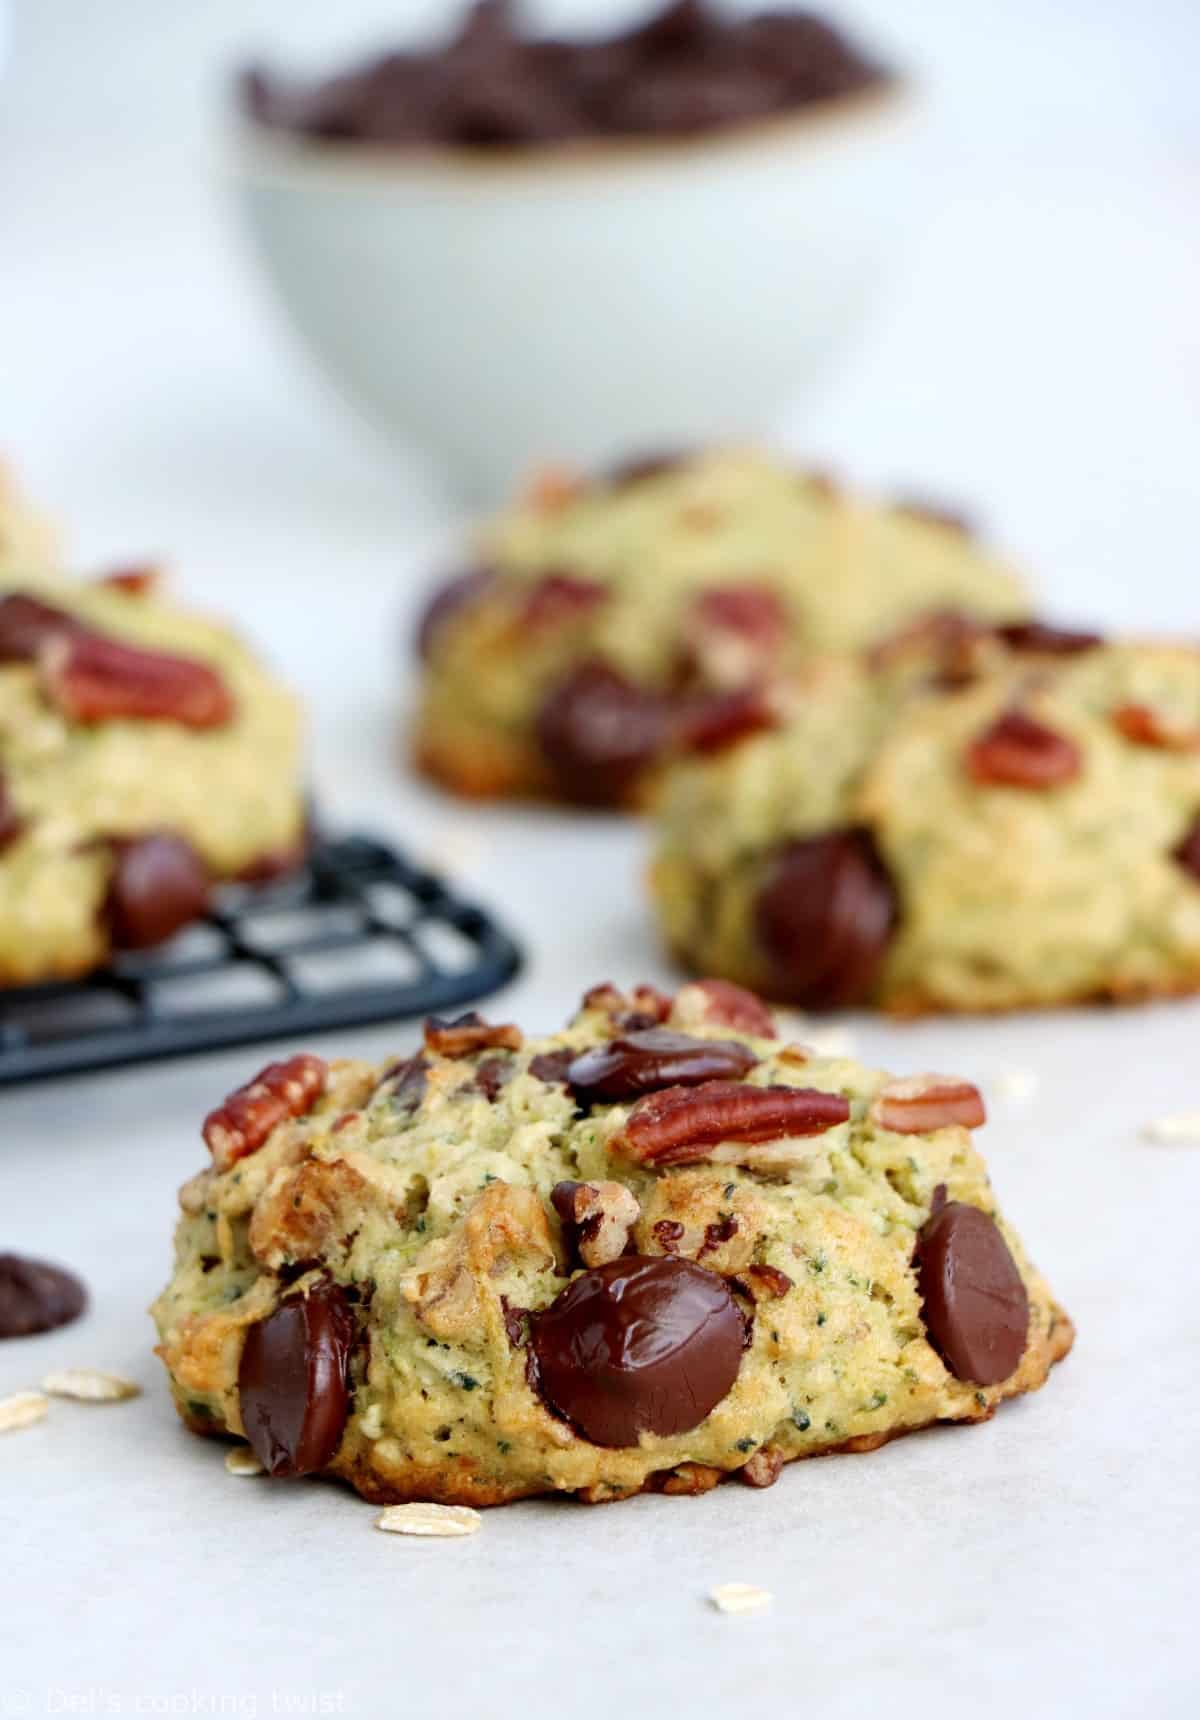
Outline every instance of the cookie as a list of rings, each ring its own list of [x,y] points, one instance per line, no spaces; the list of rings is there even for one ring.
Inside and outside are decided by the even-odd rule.
[[[56,559],[56,540],[50,525],[29,506],[8,469],[0,461],[0,576],[27,568],[42,568],[52,566]]]
[[[676,995],[595,987],[566,1031],[538,1039],[473,1017],[427,1024],[423,1050],[380,1068],[300,1056],[270,1067],[212,1111],[203,1128],[212,1163],[182,1188],[174,1275],[153,1309],[177,1410],[194,1432],[247,1438],[270,1475],[336,1474],[371,1499],[488,1505],[552,1491],[600,1502],[640,1492],[702,1493],[730,1474],[762,1488],[791,1460],[837,1449],[866,1450],[932,1422],[986,1420],[1003,1399],[1038,1388],[1072,1342],[1072,1326],[999,1211],[970,1130],[985,1120],[981,1096],[971,1084],[938,1074],[900,1080],[781,1041],[769,1010],[754,996],[715,980],[686,986]]]
[[[0,984],[11,985],[86,974],[119,949],[153,946],[204,911],[214,881],[253,876],[299,862],[305,845],[300,716],[295,700],[224,627],[167,606],[133,573],[90,585],[28,570],[0,574]]]
[[[458,793],[479,796],[538,796],[600,805],[633,804],[643,797],[656,766],[681,735],[727,723],[730,700],[751,706],[761,680],[817,653],[870,647],[915,617],[947,608],[994,621],[1022,617],[1026,603],[1020,582],[952,519],[916,507],[868,505],[766,453],[728,451],[648,459],[588,483],[546,474],[525,500],[481,532],[475,566],[435,593],[418,630],[425,673],[412,745],[419,767]]]
[[[912,634],[870,659],[829,661],[775,695],[774,727],[679,762],[667,775],[660,800],[652,881],[654,903],[668,943],[687,966],[719,974],[805,1008],[874,1005],[905,1015],[940,1010],[985,1011],[1176,993],[1200,987],[1200,653],[1186,646],[1116,643],[1030,624],[990,632],[942,619],[940,639]]]

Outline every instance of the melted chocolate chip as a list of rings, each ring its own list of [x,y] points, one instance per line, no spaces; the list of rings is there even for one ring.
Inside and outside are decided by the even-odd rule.
[[[529,1064],[529,1073],[546,1084],[567,1086],[568,1082],[568,1072],[576,1054],[569,1049],[565,1048],[551,1052],[540,1053],[532,1058]]]
[[[919,1233],[915,1261],[924,1317],[930,1341],[956,1379],[989,1386],[1008,1379],[1020,1363],[1027,1341],[1029,1318],[1028,1297],[1019,1271],[994,1220],[980,1209],[960,1202],[947,1202],[929,1218]]]
[[[1102,636],[1092,632],[1067,630],[1036,621],[1002,625],[995,629],[996,636],[1015,651],[1057,655],[1074,655],[1097,648],[1104,643]]]
[[[568,1083],[576,1099],[583,1104],[623,1101],[667,1087],[695,1085],[719,1078],[740,1078],[756,1065],[757,1057],[736,1040],[705,1040],[664,1028],[655,1027],[622,1035],[576,1057],[568,1069]]]
[[[633,682],[607,664],[595,660],[578,665],[546,697],[537,716],[536,729],[540,749],[560,793],[566,798],[588,805],[612,805],[624,800],[667,743],[670,726],[669,704],[662,696]]]
[[[1173,858],[1200,882],[1200,816],[1198,816],[1183,839],[1173,852]]]
[[[480,568],[465,572],[452,578],[437,589],[427,603],[418,621],[415,639],[416,652],[421,660],[428,661],[432,654],[439,634],[450,619],[482,597],[495,581],[497,573],[491,568]]]
[[[898,917],[898,902],[891,879],[868,831],[846,830],[791,842],[777,855],[755,906],[759,942],[770,963],[775,992],[798,1004],[818,1008],[840,1007],[867,1000],[885,957]]]
[[[306,1296],[287,1297],[265,1320],[249,1327],[239,1367],[238,1384],[241,1414],[248,1441],[270,1475],[278,1477],[303,1475],[322,1469],[331,1460],[342,1438],[349,1407],[348,1361],[355,1334],[355,1322],[345,1293],[329,1280],[317,1283]]]
[[[167,832],[129,839],[114,842],[114,865],[106,904],[113,940],[119,949],[140,949],[157,945],[206,912],[211,880],[202,858],[186,840]]]
[[[626,1256],[581,1274],[532,1323],[537,1388],[548,1404],[595,1444],[608,1447],[636,1446],[642,1432],[668,1437],[695,1428],[728,1393],[738,1376],[746,1325],[723,1279],[688,1261],[667,1257]]]
[[[52,1330],[74,1321],[84,1311],[88,1299],[85,1287],[77,1277],[61,1268],[14,1254],[0,1254],[0,1339],[27,1336]]]

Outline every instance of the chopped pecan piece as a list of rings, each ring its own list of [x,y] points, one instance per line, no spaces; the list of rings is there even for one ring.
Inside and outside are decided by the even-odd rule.
[[[0,853],[19,836],[23,828],[23,822],[12,800],[4,775],[0,772]]]
[[[734,1147],[817,1135],[849,1120],[849,1105],[842,1096],[819,1090],[784,1086],[756,1087],[733,1081],[711,1081],[696,1087],[674,1087],[647,1095],[633,1106],[618,1144],[631,1158],[654,1166],[682,1164],[718,1158],[727,1162],[739,1162],[743,1156]]]
[[[981,624],[969,616],[955,610],[938,610],[918,617],[874,645],[867,658],[871,667],[878,670],[889,668],[911,655],[919,660],[931,659],[944,676],[969,678],[977,648],[986,633]]]
[[[672,998],[649,984],[639,984],[629,993],[623,992],[609,981],[591,988],[583,997],[580,1008],[584,1011],[594,1011],[606,1014],[625,1031],[633,1031],[665,1022],[673,1009]]]
[[[780,1269],[764,1263],[755,1263],[732,1275],[732,1283],[755,1302],[779,1299],[793,1287],[793,1280]]]
[[[892,506],[893,512],[965,537],[974,536],[974,527],[970,517],[960,510],[945,503],[917,495],[902,495],[894,499]]]
[[[756,682],[727,692],[700,694],[683,702],[676,719],[674,735],[676,744],[682,751],[708,755],[722,751],[749,736],[779,726],[779,715],[767,690]]]
[[[414,1111],[420,1107],[426,1090],[429,1065],[423,1053],[418,1052],[411,1057],[393,1064],[383,1071],[375,1090],[379,1091],[389,1083],[394,1083],[390,1097],[394,1105],[403,1110]]]
[[[46,692],[64,715],[83,724],[120,719],[175,722],[190,728],[206,729],[225,725],[233,717],[233,700],[222,677],[208,665],[193,660],[139,649],[88,632],[52,633],[39,650],[39,661]]]
[[[230,1094],[222,1105],[208,1115],[203,1126],[203,1136],[219,1172],[229,1169],[234,1163],[262,1147],[274,1129],[287,1119],[301,1117],[311,1110],[325,1089],[328,1072],[326,1062],[313,1054],[299,1054],[284,1062],[267,1065],[252,1081]]]
[[[733,633],[762,646],[773,647],[786,635],[788,624],[787,610],[783,600],[772,588],[751,582],[710,587],[698,594],[693,606],[693,614],[699,627]]]
[[[550,466],[535,472],[526,492],[526,503],[539,513],[546,515],[560,512],[584,493],[587,484],[580,476],[565,467]]]
[[[688,453],[678,450],[664,450],[634,457],[611,468],[604,477],[609,488],[618,489],[627,487],[646,480],[673,472],[685,464],[689,458]]]
[[[871,1103],[869,1114],[875,1125],[895,1133],[918,1134],[950,1126],[960,1126],[970,1129],[982,1126],[987,1121],[983,1097],[975,1085],[951,1076],[927,1073],[888,1082]]]
[[[425,1048],[448,1058],[464,1058],[480,1050],[493,1049],[520,1050],[523,1040],[520,1029],[512,1024],[490,1024],[474,1011],[452,1020],[429,1016],[424,1025]]]
[[[44,644],[53,637],[84,631],[83,624],[73,615],[27,593],[14,592],[0,599],[0,662],[35,661]]]
[[[510,1060],[503,1057],[493,1057],[482,1060],[478,1066],[474,1079],[474,1087],[491,1103],[496,1103],[500,1093],[513,1073],[513,1066]]]
[[[632,1227],[640,1215],[638,1202],[629,1189],[617,1182],[586,1183],[562,1181],[552,1189],[551,1201],[562,1224],[565,1239],[585,1266],[594,1267],[618,1257],[626,1251]]]
[[[556,1249],[545,1207],[534,1191],[498,1181],[489,1184],[473,1201],[459,1224],[446,1236],[426,1245],[404,1282],[403,1295],[414,1307],[415,1316],[436,1338],[453,1342],[469,1337],[477,1340],[485,1324],[484,1302],[495,1294],[489,1282],[516,1261],[538,1270],[557,1268]],[[507,1332],[511,1332],[504,1308],[498,1308]]]
[[[721,1077],[738,1077],[746,1074],[758,1061],[752,1052],[735,1040],[704,1040],[657,1026],[627,1033],[578,1056],[569,1067],[569,1085],[580,1103],[615,1102],[630,1099],[657,1089],[696,1085]]]
[[[724,1471],[713,1466],[692,1462],[684,1462],[669,1470],[654,1472],[647,1481],[648,1490],[672,1496],[698,1496],[706,1493],[716,1487],[724,1477]]]
[[[689,1028],[705,1025],[719,1026],[757,1037],[774,1039],[777,1035],[774,1017],[767,1005],[752,992],[727,980],[710,978],[686,984],[676,996],[672,1008],[673,1018],[682,1026]]]
[[[969,773],[976,782],[988,786],[999,785],[1045,791],[1075,779],[1082,770],[1082,753],[1074,740],[1059,734],[1021,711],[1013,709],[1003,713],[970,744],[966,760]]]
[[[653,1236],[665,1255],[678,1253],[678,1245],[685,1233],[684,1223],[674,1220],[664,1219],[656,1222],[652,1228]]]
[[[1188,752],[1200,751],[1200,728],[1170,721],[1148,706],[1139,704],[1125,704],[1114,710],[1112,720],[1119,732],[1133,744],[1162,750]]]
[[[777,1481],[785,1461],[783,1451],[768,1445],[761,1448],[751,1456],[738,1472],[740,1478],[745,1484],[758,1489],[769,1488]]]
[[[551,572],[542,577],[528,592],[521,610],[521,621],[527,627],[548,629],[580,620],[592,614],[609,600],[609,590],[599,582],[565,572]]]
[[[134,597],[144,597],[153,594],[162,579],[162,569],[157,565],[149,563],[115,568],[97,576],[95,583],[100,586],[113,589]]]
[[[362,1221],[365,1200],[371,1193],[364,1178],[350,1165],[340,1160],[329,1162],[309,1158],[276,1174],[256,1203],[251,1216],[248,1235],[250,1250],[260,1263],[273,1271],[296,1264],[326,1263],[345,1250]]]

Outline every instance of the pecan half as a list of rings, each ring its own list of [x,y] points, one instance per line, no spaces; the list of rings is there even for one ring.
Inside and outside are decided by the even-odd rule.
[[[783,1451],[768,1445],[755,1452],[737,1473],[744,1483],[757,1489],[769,1488],[777,1481],[785,1462]]]
[[[926,1073],[887,1083],[871,1103],[868,1116],[877,1126],[900,1134],[919,1134],[950,1126],[960,1126],[970,1129],[982,1126],[986,1121],[986,1110],[980,1090],[973,1084],[951,1076]]]
[[[473,1011],[453,1020],[447,1020],[434,1016],[428,1017],[424,1025],[424,1039],[427,1050],[451,1058],[462,1058],[480,1050],[493,1049],[519,1050],[523,1042],[521,1030],[513,1024],[490,1024]]]
[[[1139,704],[1124,704],[1112,712],[1112,721],[1117,730],[1132,744],[1169,751],[1192,752],[1200,750],[1200,728],[1170,721],[1148,706]]]
[[[777,1086],[762,1088],[719,1079],[693,1088],[675,1087],[645,1096],[633,1106],[617,1145],[630,1157],[652,1166],[684,1164],[719,1157],[726,1162],[738,1162],[743,1155],[723,1149],[821,1134],[849,1119],[849,1103],[840,1095],[819,1090]]]
[[[0,772],[0,853],[19,836],[23,828],[23,822],[12,800],[4,775]]]
[[[171,721],[197,730],[223,726],[233,717],[234,703],[225,682],[213,668],[194,660],[138,649],[94,634],[75,632],[51,634],[38,651],[44,689],[66,717],[83,724],[117,719]]]
[[[756,1037],[775,1039],[777,1035],[775,1019],[769,1007],[751,991],[724,979],[706,978],[687,984],[676,994],[671,1015],[681,1025],[689,1028],[704,1025],[721,1026]]]
[[[552,1189],[551,1202],[563,1226],[564,1239],[586,1267],[598,1266],[623,1254],[628,1247],[631,1229],[640,1215],[640,1208],[632,1192],[622,1184],[611,1181],[592,1183],[562,1181]]]
[[[979,784],[989,786],[999,785],[1037,790],[1050,789],[1077,778],[1081,772],[1083,760],[1081,750],[1073,740],[1058,733],[1019,710],[1013,709],[1003,713],[969,745],[966,760],[969,775]]]
[[[300,1054],[280,1063],[269,1064],[250,1082],[235,1091],[205,1119],[202,1132],[218,1171],[228,1170],[236,1161],[259,1150],[279,1123],[308,1114],[326,1087],[328,1071],[325,1061],[313,1054]]]
[[[0,599],[0,662],[34,661],[47,641],[56,636],[84,631],[83,624],[73,615],[25,592],[14,592]]]
[[[697,1085],[722,1077],[743,1077],[758,1061],[748,1048],[733,1040],[706,1040],[655,1026],[620,1036],[575,1058],[568,1071],[569,1085],[576,1099],[585,1104],[629,1100],[658,1089]]]

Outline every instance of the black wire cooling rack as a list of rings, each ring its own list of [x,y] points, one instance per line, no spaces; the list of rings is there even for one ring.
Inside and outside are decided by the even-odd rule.
[[[160,950],[126,957],[82,981],[0,990],[0,1086],[333,1029],[445,1012],[496,991],[521,968],[521,950],[482,909],[456,896],[444,882],[375,839],[353,837],[315,842],[304,870],[269,888],[230,887],[220,893],[211,912]]]

